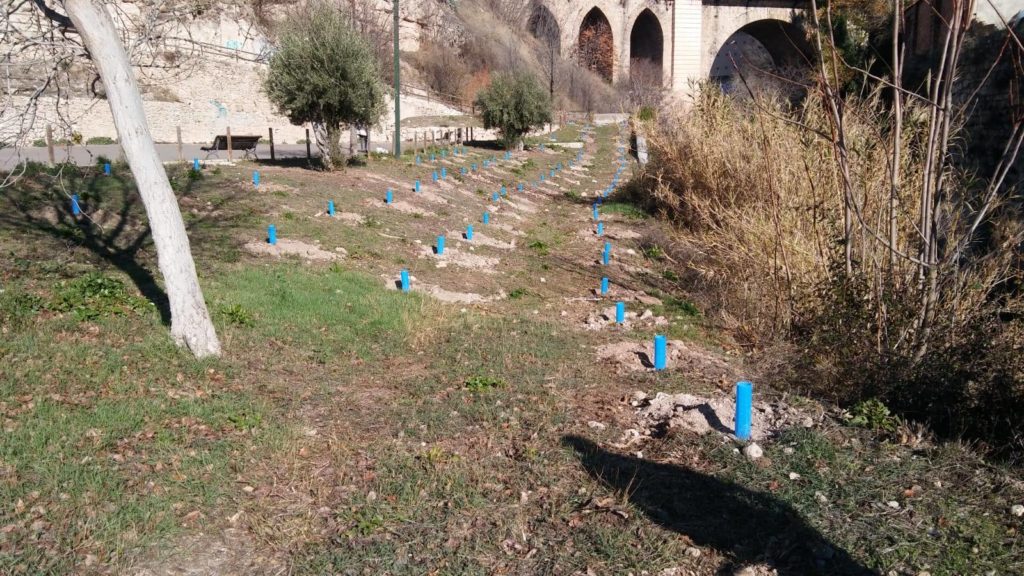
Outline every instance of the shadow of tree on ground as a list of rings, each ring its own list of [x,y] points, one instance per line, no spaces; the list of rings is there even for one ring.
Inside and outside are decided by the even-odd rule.
[[[759,563],[770,564],[781,576],[877,574],[862,565],[810,525],[786,503],[772,496],[680,466],[653,462],[613,453],[582,437],[564,436],[561,444],[573,449],[578,459],[590,476],[614,490],[624,492],[634,506],[659,525],[688,537],[698,546],[713,548],[730,559],[718,574],[731,575],[744,566]]]
[[[66,167],[54,173],[44,172],[26,176],[0,198],[0,225],[23,234],[46,235],[71,247],[83,247],[103,261],[126,274],[144,297],[155,305],[164,325],[170,325],[171,320],[168,296],[150,269],[156,264],[155,251],[147,253],[152,247],[151,229],[146,220],[145,210],[130,172],[117,171],[112,176],[103,176],[97,169]],[[78,215],[72,213],[70,193],[79,194],[82,213]],[[186,227],[189,234],[209,217],[192,218]],[[180,201],[191,194],[191,180],[177,193]],[[224,198],[213,209],[230,202],[231,198]]]

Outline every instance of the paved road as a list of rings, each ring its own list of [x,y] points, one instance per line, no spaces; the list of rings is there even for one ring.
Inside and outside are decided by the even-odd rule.
[[[115,161],[124,158],[120,145],[87,145],[89,146],[55,147],[55,159],[57,163],[69,162],[82,166],[94,164],[101,155]],[[49,161],[47,147],[29,147],[18,149],[0,149],[0,171],[10,171],[25,160],[45,163]],[[276,160],[302,159],[306,157],[306,145],[275,145],[275,156]],[[165,162],[174,162],[179,160],[176,144],[157,144],[158,155]],[[183,148],[183,154],[186,161],[196,158],[206,161],[207,153],[200,150],[203,145],[197,144],[185,144]],[[257,146],[257,156],[262,160],[270,160],[269,145],[262,143]],[[209,160],[227,161],[226,151],[220,151],[215,155],[210,156]],[[372,143],[374,148],[392,149],[389,141]],[[236,160],[243,158],[243,153],[235,152],[232,157]],[[319,155],[314,144],[311,149],[314,157]]]

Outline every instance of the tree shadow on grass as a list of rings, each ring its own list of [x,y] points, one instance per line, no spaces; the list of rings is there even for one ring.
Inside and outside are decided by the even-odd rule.
[[[103,176],[96,169],[65,167],[55,175],[47,172],[26,176],[0,198],[0,225],[28,236],[46,235],[71,247],[84,248],[105,262],[126,274],[142,295],[156,307],[164,325],[170,326],[171,320],[168,296],[149,267],[155,263],[155,250],[152,255],[146,253],[151,246],[151,229],[146,220],[145,211],[130,172],[117,171],[112,176]],[[70,199],[64,192],[78,194],[82,213],[78,216],[73,213]],[[193,219],[185,226],[189,233],[208,220],[208,216]],[[190,196],[192,182],[188,181],[184,190],[177,193],[179,199]],[[232,201],[224,197],[209,213]]]
[[[743,566],[766,562],[777,570],[780,576],[830,575],[860,575],[877,574],[857,562],[848,554],[803,520],[797,511],[775,497],[677,465],[662,464],[617,454],[603,449],[591,441],[577,436],[564,436],[561,443],[573,449],[588,474],[613,490],[626,493],[631,503],[656,524],[689,537],[695,545],[712,548],[727,557],[728,561],[718,574],[730,575]]]

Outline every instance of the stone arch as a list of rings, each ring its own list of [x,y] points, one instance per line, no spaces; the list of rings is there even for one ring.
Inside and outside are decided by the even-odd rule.
[[[577,41],[577,59],[581,65],[597,73],[610,83],[614,79],[615,57],[616,49],[613,30],[608,18],[602,10],[595,6],[584,17],[581,24]]]
[[[661,85],[664,81],[664,61],[665,45],[664,34],[660,20],[649,8],[645,8],[635,20],[630,33],[629,54],[630,54],[629,71],[631,79],[654,85]]]
[[[728,92],[738,89],[739,74],[748,79],[771,79],[780,85],[786,83],[783,78],[797,79],[799,75],[811,67],[814,52],[803,29],[795,23],[774,19],[762,19],[744,25],[728,37],[718,49],[710,70],[711,79],[720,82]]]
[[[557,19],[548,7],[542,3],[536,2],[533,6],[531,14],[527,22],[527,30],[536,38],[555,50],[556,53],[561,53],[561,28]]]

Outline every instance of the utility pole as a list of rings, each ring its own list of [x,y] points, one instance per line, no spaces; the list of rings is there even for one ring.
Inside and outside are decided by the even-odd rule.
[[[394,38],[394,93],[395,115],[394,152],[396,158],[401,158],[401,126],[400,103],[400,69],[399,12],[399,0],[394,0],[393,7],[394,12],[393,16]]]

